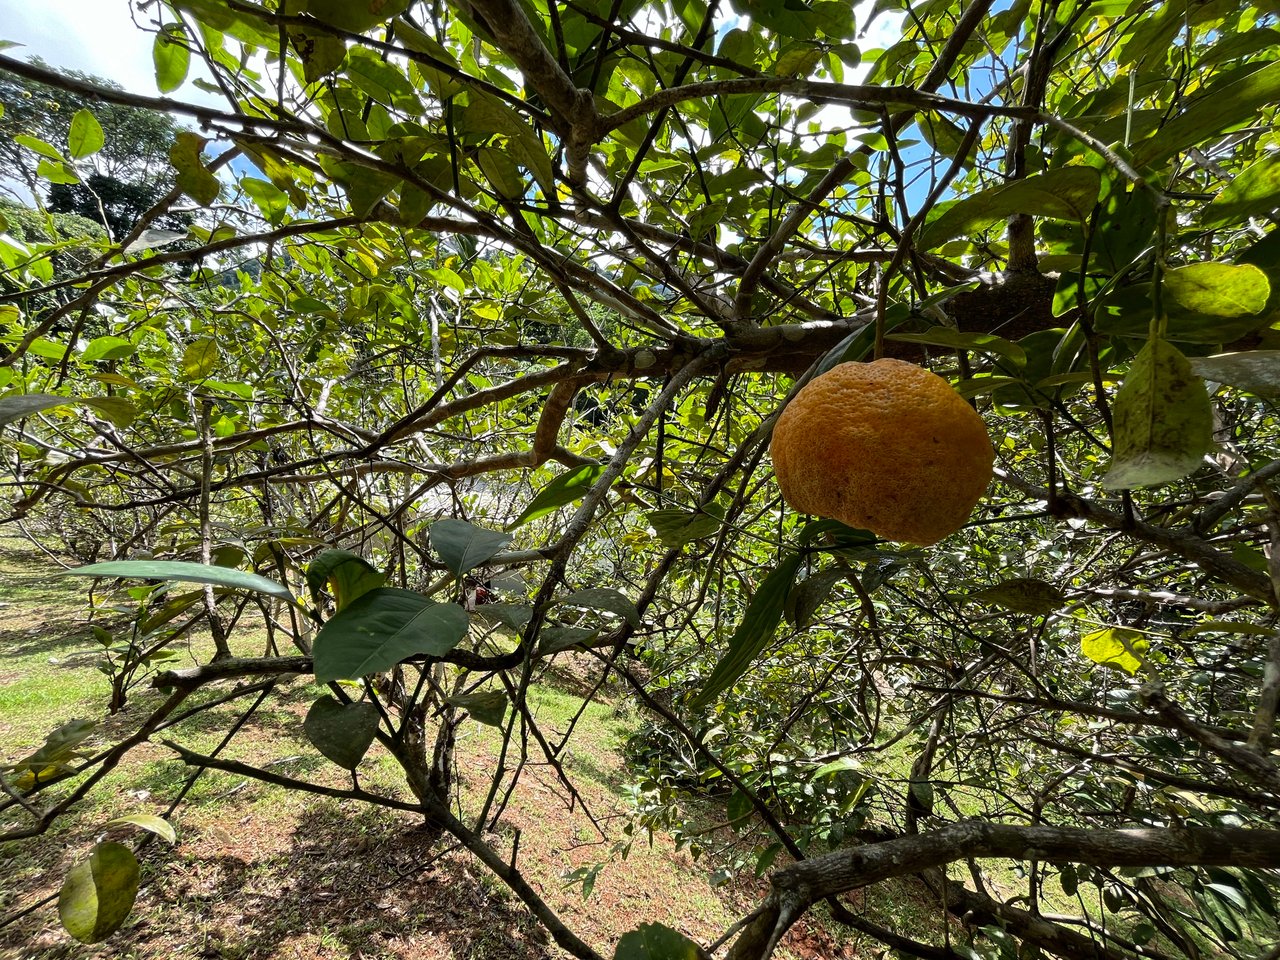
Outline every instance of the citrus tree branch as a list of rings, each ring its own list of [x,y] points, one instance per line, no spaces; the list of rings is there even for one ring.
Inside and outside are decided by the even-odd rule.
[[[896,877],[920,873],[960,860],[994,857],[1114,867],[1193,866],[1224,866],[1272,869],[1280,866],[1280,831],[1240,828],[1148,828],[1097,830],[1041,826],[1014,826],[971,820],[928,832],[860,846],[802,861],[771,874],[766,909],[741,936],[729,953],[730,960],[766,960],[781,933],[818,900]]]

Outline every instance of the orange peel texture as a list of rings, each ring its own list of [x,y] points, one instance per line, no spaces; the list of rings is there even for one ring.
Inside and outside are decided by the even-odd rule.
[[[796,511],[838,520],[852,527],[866,529],[887,540],[930,546],[962,527],[991,482],[994,451],[981,416],[942,378],[916,364],[886,358],[869,363],[845,362],[807,384],[790,401],[776,423],[770,448],[774,467],[785,501]]]

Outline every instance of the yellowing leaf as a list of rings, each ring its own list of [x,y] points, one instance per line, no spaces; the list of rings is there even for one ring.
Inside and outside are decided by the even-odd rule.
[[[210,337],[202,337],[190,343],[184,351],[181,363],[181,371],[184,379],[191,381],[204,379],[211,374],[219,359],[219,348],[216,340]]]
[[[1184,307],[1214,316],[1237,317],[1257,314],[1265,308],[1270,292],[1270,285],[1266,274],[1255,265],[1206,262],[1192,264],[1168,270],[1164,277],[1164,290]]]
[[[1125,628],[1113,627],[1092,632],[1081,638],[1081,652],[1088,659],[1102,666],[1120,670],[1131,676],[1135,674],[1142,664],[1142,660],[1151,645],[1139,632]]]
[[[1114,439],[1112,464],[1103,481],[1106,486],[1118,489],[1157,485],[1179,479],[1196,470],[1212,445],[1212,410],[1203,382],[1192,373],[1188,360],[1173,346],[1162,340],[1152,340],[1145,345],[1135,359],[1114,402]]]
[[[217,198],[220,188],[219,180],[202,164],[201,153],[206,139],[186,130],[177,134],[169,154],[171,162],[177,171],[176,184],[190,197],[198,203],[204,205],[212,204]]]

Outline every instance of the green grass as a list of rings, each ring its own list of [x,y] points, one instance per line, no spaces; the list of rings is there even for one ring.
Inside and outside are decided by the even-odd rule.
[[[558,955],[521,903],[465,853],[451,851],[416,818],[285,789],[236,775],[209,770],[198,777],[172,820],[179,844],[152,843],[142,851],[143,892],[127,925],[99,949],[74,946],[59,929],[50,906],[0,932],[0,955],[11,949],[36,960],[70,957],[234,957],[425,956],[535,960]],[[608,956],[617,937],[640,922],[668,922],[703,941],[715,939],[759,898],[759,886],[713,888],[707,879],[713,865],[692,860],[661,837],[651,846],[639,841],[623,861],[613,845],[627,816],[621,746],[638,726],[634,712],[610,701],[581,704],[597,677],[595,665],[561,657],[529,690],[528,708],[549,741],[556,745],[575,724],[561,761],[581,792],[572,802],[535,743],[499,830],[488,838],[504,852],[520,831],[520,867],[572,927]],[[123,712],[104,718],[109,682],[95,667],[101,655],[90,629],[87,583],[77,580],[32,581],[44,558],[19,541],[0,542],[0,688],[0,754],[12,761],[39,746],[49,731],[74,716],[103,720],[88,745],[97,749],[130,733],[162,697],[145,682],[133,690]],[[37,840],[0,844],[0,917],[55,890],[68,866],[86,854],[107,820],[126,813],[163,813],[193,772],[159,741],[168,737],[199,753],[212,753],[250,701],[241,699],[196,715],[132,751],[80,806]],[[319,756],[302,733],[302,717],[323,689],[300,678],[281,683],[220,755],[324,784],[349,786],[351,777]],[[499,731],[469,720],[459,730],[458,753],[465,811],[476,812],[496,770]],[[359,772],[364,788],[408,799],[403,773],[377,743]],[[591,900],[563,879],[570,870],[602,865]],[[266,639],[252,623],[232,634],[232,649],[259,654]],[[213,652],[208,637],[197,633],[182,648],[185,662],[202,662]],[[225,694],[229,684],[195,694],[185,707]],[[610,835],[603,839],[582,810],[585,801]],[[17,823],[12,811],[0,815],[0,830]],[[65,786],[37,795],[46,803]]]

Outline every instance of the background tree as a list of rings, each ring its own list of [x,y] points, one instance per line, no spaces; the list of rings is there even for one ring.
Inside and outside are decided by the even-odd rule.
[[[18,202],[28,202],[33,196],[43,196],[52,212],[76,214],[106,227],[112,237],[123,238],[151,207],[172,188],[174,176],[168,156],[179,126],[170,114],[113,103],[7,73],[0,75],[0,102],[6,106],[0,118],[0,187]],[[102,146],[78,159],[78,169],[73,169],[66,159],[76,154],[70,145],[76,113],[90,108],[99,126]],[[166,212],[155,221],[158,228],[184,231],[192,217],[186,213]],[[77,71],[64,71],[66,78],[121,93],[119,84]],[[28,61],[45,72],[51,69],[38,56]],[[33,148],[33,140],[50,147],[54,157]]]
[[[1276,942],[1275,719],[1280,690],[1276,476],[1277,156],[1280,49],[1273,11],[1234,3],[879,4],[871,16],[901,15],[901,38],[884,50],[862,49],[851,9],[840,2],[618,5],[477,0],[434,6],[184,0],[155,11],[157,83],[178,90],[193,56],[205,60],[227,102],[217,108],[131,95],[0,56],[0,68],[88,99],[193,118],[170,152],[178,189],[208,211],[194,250],[109,256],[72,276],[55,276],[39,250],[0,248],[21,297],[65,296],[38,317],[9,306],[4,398],[14,520],[57,509],[122,518],[110,547],[200,566],[127,562],[85,572],[204,582],[162,613],[177,630],[207,622],[215,645],[206,665],[144,678],[167,633],[127,646],[112,696],[145,704],[135,733],[80,765],[61,734],[15,769],[7,838],[41,835],[156,727],[208,704],[244,704],[229,733],[301,675],[332,686],[309,713],[308,735],[326,758],[353,769],[375,740],[403,769],[395,796],[172,747],[186,763],[419,815],[469,849],[575,957],[599,956],[553,913],[492,829],[527,762],[547,762],[575,797],[563,760],[573,733],[550,739],[527,707],[529,685],[551,659],[573,649],[628,686],[654,726],[635,748],[643,822],[684,833],[681,793],[718,792],[736,829],[713,840],[725,861],[770,874],[770,894],[723,938],[733,958],[767,957],[796,919],[823,903],[836,920],[913,956],[1260,956]],[[965,531],[926,551],[792,513],[780,500],[765,459],[775,415],[800,383],[836,362],[887,355],[928,363],[980,407],[997,444],[997,482]],[[842,896],[902,876],[977,929],[966,945],[872,923]],[[458,789],[457,730],[470,718],[502,730],[503,753],[479,799]],[[651,924],[617,944],[618,958],[698,955],[682,934]],[[272,631],[267,657],[237,647],[234,623],[255,606]],[[1044,908],[1049,892],[1087,890],[1102,906],[1068,917]],[[62,321],[111,306],[93,338],[59,335]],[[988,882],[993,858],[1019,864],[1017,890]],[[513,577],[501,604],[474,602],[499,570]],[[109,848],[130,899],[129,853]],[[227,177],[234,157],[255,170]]]

